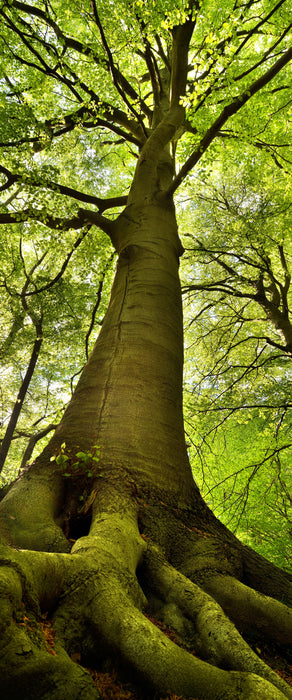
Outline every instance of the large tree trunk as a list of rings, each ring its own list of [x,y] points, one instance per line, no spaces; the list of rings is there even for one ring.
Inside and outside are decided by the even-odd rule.
[[[292,602],[292,578],[240,544],[212,514],[203,501],[193,479],[185,445],[182,411],[182,384],[183,350],[181,298],[178,271],[181,250],[173,203],[163,192],[172,174],[170,158],[161,144],[155,156],[153,142],[141,155],[127,207],[112,226],[111,237],[119,255],[109,307],[100,334],[60,425],[42,455],[15,483],[0,505],[1,553],[1,658],[1,697],[6,700],[99,698],[99,692],[84,667],[100,668],[110,658],[138,684],[146,686],[149,698],[174,693],[186,698],[292,699],[292,689],[251,649],[241,634],[253,632],[287,647],[292,641],[292,611],[275,597]],[[46,631],[43,614],[48,613],[55,634],[54,649]],[[160,629],[162,622],[176,634],[176,642]]]

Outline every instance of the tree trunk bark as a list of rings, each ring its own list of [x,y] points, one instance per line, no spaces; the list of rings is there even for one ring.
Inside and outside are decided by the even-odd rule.
[[[64,442],[72,448],[81,448],[99,444],[102,469],[121,467],[145,483],[154,481],[162,489],[173,490],[177,498],[184,499],[193,485],[185,443],[182,410],[182,388],[183,350],[181,297],[178,269],[180,247],[173,204],[170,200],[141,206],[129,205],[116,222],[114,235],[119,254],[117,269],[108,310],[98,339],[62,421],[49,448]]]

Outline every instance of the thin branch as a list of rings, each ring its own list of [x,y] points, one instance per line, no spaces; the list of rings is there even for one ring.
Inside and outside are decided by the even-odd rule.
[[[0,172],[6,175],[7,180],[10,184],[4,187],[0,188],[0,191],[12,185],[16,182],[21,182],[26,185],[37,187],[45,188],[72,198],[76,200],[90,204],[95,204],[98,208],[99,214],[109,209],[126,205],[127,201],[127,195],[108,198],[103,199],[93,195],[82,192],[74,188],[69,187],[53,181],[48,181],[40,179],[38,181],[33,175],[30,179],[26,176],[24,181],[22,174],[11,173],[8,169],[0,165]]]
[[[250,404],[244,404],[236,406],[228,406],[230,405],[222,406],[222,405],[214,408],[208,407],[202,409],[196,408],[196,413],[201,413],[205,414],[210,412],[214,412],[229,411],[230,415],[234,412],[241,410],[250,409],[258,409],[273,410],[282,408],[285,409],[292,408],[292,403],[283,403],[275,405],[273,404],[256,404],[258,403]]]
[[[65,35],[57,23],[44,11],[37,7],[16,0],[12,0],[12,6],[30,15],[38,17],[48,26],[52,28],[56,36],[61,43],[62,47],[69,48],[91,59],[97,65],[104,68],[108,71],[110,67],[109,62],[99,58],[94,52],[92,47],[80,42],[75,38]],[[152,111],[146,104],[126,78],[115,65],[114,70],[115,77],[122,89],[128,96],[139,104],[142,111],[146,116],[151,117]]]
[[[0,452],[0,473],[2,472],[10,446],[14,431],[16,427],[23,404],[33,375],[38,359],[43,340],[42,331],[42,315],[35,323],[36,336],[31,354],[30,360],[23,380],[17,396],[1,445]]]
[[[71,129],[76,126],[76,117],[81,118],[84,113],[84,109],[92,113],[93,110],[94,121],[91,126],[95,127],[99,126],[98,119],[98,108],[107,121],[107,126],[114,131],[113,126],[113,121],[127,129],[129,133],[135,135],[135,146],[137,143],[137,137],[139,133],[138,146],[145,140],[145,129],[143,121],[133,108],[130,110],[135,113],[136,121],[130,118],[121,110],[111,105],[101,102],[97,94],[77,77],[71,68],[70,71],[74,78],[74,83],[55,70],[55,68],[51,68],[38,53],[18,28],[4,13],[4,16],[13,31],[17,33],[29,51],[38,58],[40,64],[33,63],[16,54],[10,49],[15,58],[22,64],[31,65],[36,69],[65,84],[73,93],[76,98],[83,106],[74,114]],[[84,107],[84,98],[76,91],[75,84],[80,86],[90,97],[90,109]],[[50,128],[49,119],[45,124],[46,129]],[[56,136],[55,132],[51,132],[50,137],[52,138]],[[24,142],[32,141],[32,137],[24,140]],[[132,106],[127,102],[128,109]],[[6,143],[2,145],[11,145]],[[68,127],[68,119],[66,125]],[[92,104],[94,107],[92,111]]]
[[[261,65],[266,62],[267,59],[271,58],[272,53],[273,53],[278,45],[282,42],[286,35],[290,32],[291,28],[291,24],[283,30],[281,35],[277,39],[274,44],[267,49],[263,55],[261,59],[254,64],[249,68],[238,75],[233,79],[237,82],[241,80],[252,72]]]
[[[164,50],[160,36],[158,34],[154,36],[157,44],[158,49],[158,53],[160,57],[164,63],[170,74],[171,70],[171,65],[169,60]]]
[[[59,271],[55,277],[47,283],[41,287],[37,288],[35,284],[35,290],[25,292],[25,296],[33,296],[41,293],[51,288],[60,280],[69,264],[71,258],[73,254],[77,249],[84,239],[88,233],[89,229],[88,227],[76,240],[73,245],[71,249],[68,253]]]
[[[102,43],[108,58],[109,69],[111,76],[113,84],[124,102],[130,111],[134,115],[141,127],[144,134],[146,138],[147,136],[143,120],[126,96],[125,92],[120,86],[119,82],[117,78],[117,74],[113,59],[112,53],[108,44],[102,24],[101,24],[97,9],[95,0],[90,0],[96,24],[98,28],[101,38]]]
[[[23,455],[20,467],[20,470],[25,469],[27,464],[29,461],[35,446],[37,442],[46,436],[46,435],[57,427],[57,424],[51,423],[41,430],[34,435],[30,436],[29,441]]]
[[[83,102],[83,98],[77,91],[71,81],[61,74],[56,71],[55,69],[48,65],[41,55],[28,41],[23,33],[1,9],[0,13],[7,23],[7,26],[11,28],[14,33],[18,35],[21,40],[26,47],[39,62],[39,64],[25,59],[21,55],[17,54],[11,49],[10,50],[12,55],[23,65],[31,66],[35,68],[39,71],[54,78],[65,85],[72,93],[81,104]]]
[[[271,10],[271,11],[258,22],[247,35],[241,44],[237,49],[234,55],[237,56],[240,52],[246,43],[251,37],[251,36],[259,32],[260,27],[264,25],[283,4],[285,4],[286,0],[279,0],[279,1]]]
[[[97,298],[92,311],[92,314],[90,323],[89,328],[86,334],[85,341],[85,345],[86,357],[88,360],[89,354],[89,339],[94,326],[96,314],[100,304],[103,287],[106,274],[115,256],[115,252],[113,252],[108,261],[105,267],[100,280],[97,292]]]

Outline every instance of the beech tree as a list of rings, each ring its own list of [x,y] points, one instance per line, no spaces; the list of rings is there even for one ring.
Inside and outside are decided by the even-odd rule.
[[[229,156],[228,172],[220,160],[213,167],[207,183],[201,176],[196,178],[196,191],[191,203],[195,225],[188,229],[183,276],[183,291],[186,302],[186,340],[187,354],[185,390],[186,428],[191,448],[192,467],[198,466],[196,477],[206,498],[218,516],[248,543],[254,543],[260,553],[272,556],[274,562],[289,568],[291,560],[291,444],[290,437],[291,409],[289,383],[291,356],[288,342],[291,331],[291,272],[290,198],[285,195],[289,179],[281,167],[263,170],[262,157],[253,160],[253,151],[247,147],[239,176],[234,161],[237,155]],[[194,188],[191,181],[188,190]]]
[[[196,165],[213,160],[221,141],[249,139],[257,150],[257,133],[261,131],[261,147],[268,148],[277,133],[278,158],[282,158],[289,84],[288,65],[292,55],[288,42],[290,23],[288,2],[242,2],[131,2],[21,2],[15,0],[1,3],[1,90],[6,104],[0,139],[3,204],[0,221],[4,231],[21,231],[23,261],[39,235],[43,243],[35,245],[35,263],[28,269],[23,263],[27,283],[17,289],[39,342],[45,305],[34,308],[47,288],[39,262],[50,239],[58,266],[58,245],[78,231],[72,250],[104,232],[118,258],[109,304],[95,344],[60,423],[42,452],[9,488],[0,506],[1,558],[1,690],[3,698],[97,698],[101,696],[87,668],[103,668],[109,660],[135,681],[140,692],[152,697],[170,694],[182,697],[268,699],[292,698],[292,689],[244,639],[252,633],[286,648],[292,643],[291,576],[242,544],[217,520],[203,500],[192,476],[185,439],[182,406],[183,334],[179,260],[184,252],[177,226],[174,197]],[[43,620],[47,614],[55,639]],[[175,634],[164,634],[161,621]],[[96,157],[103,168],[96,177]]]

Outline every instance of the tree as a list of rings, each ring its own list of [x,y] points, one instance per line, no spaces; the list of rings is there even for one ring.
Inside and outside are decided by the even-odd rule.
[[[98,250],[91,239],[83,240],[85,235],[77,236],[72,244],[72,235],[64,236],[60,246],[57,241],[42,241],[37,230],[33,230],[33,249],[27,241],[26,231],[20,229],[15,236],[3,236],[3,254],[1,260],[3,341],[1,346],[2,388],[1,410],[3,427],[3,438],[0,451],[0,469],[4,482],[18,473],[20,460],[22,468],[26,465],[37,442],[55,428],[60,419],[64,404],[68,402],[74,380],[88,357],[91,333],[95,322],[101,323],[106,307],[107,289],[110,283],[109,274],[113,259],[105,240]],[[98,267],[98,280],[85,270],[89,259],[92,269]],[[62,365],[56,372],[56,356],[62,356]],[[59,268],[56,273],[56,247],[60,256]],[[75,265],[68,269],[73,255]],[[9,451],[9,456],[7,473],[7,455]],[[83,280],[81,271],[85,269]]]
[[[291,360],[289,341],[291,334],[291,273],[290,207],[289,198],[289,178],[283,169],[263,168],[263,157],[254,158],[249,147],[242,162],[241,176],[236,178],[236,151],[230,159],[228,173],[222,162],[214,163],[208,179],[196,178],[196,192],[192,207],[195,213],[193,229],[187,233],[186,244],[189,260],[183,292],[188,298],[188,317],[187,344],[191,346],[190,371],[187,375],[187,429],[194,453],[193,461],[202,467],[202,476],[198,480],[215,512],[248,542],[254,541],[258,551],[271,555],[273,547],[273,560],[289,568],[291,559],[291,483],[290,478],[291,444],[289,437],[291,418],[288,377]],[[196,355],[195,367],[193,361],[194,343]],[[195,188],[190,181],[189,195]],[[195,339],[192,329],[196,320]],[[232,235],[232,250],[228,245]]]
[[[98,227],[108,238],[119,257],[109,303],[98,338],[56,431],[39,456],[12,485],[1,502],[1,673],[3,698],[97,698],[100,694],[85,667],[101,668],[108,658],[146,684],[150,696],[169,693],[194,698],[292,698],[291,688],[260,657],[243,637],[253,632],[286,647],[291,643],[291,577],[239,542],[210,512],[193,479],[186,448],[182,410],[183,339],[181,297],[178,268],[183,250],[178,233],[173,196],[190,172],[204,158],[212,158],[217,141],[226,136],[243,139],[250,129],[256,133],[266,119],[266,144],[286,112],[288,83],[287,66],[292,57],[288,42],[289,23],[287,2],[281,0],[271,8],[264,3],[195,3],[85,3],[25,3],[14,0],[2,4],[2,89],[7,101],[1,136],[3,191],[7,197],[0,223],[25,235],[29,256],[38,231],[41,239],[34,257],[39,260],[51,235],[54,247],[68,233],[87,239]],[[42,294],[41,267],[30,270],[25,295]],[[161,630],[161,621],[177,634],[176,642]],[[95,156],[106,158],[97,178]],[[51,619],[56,640],[44,620],[44,613]],[[119,163],[124,162],[124,172],[116,173]],[[255,119],[250,126],[250,109]]]

